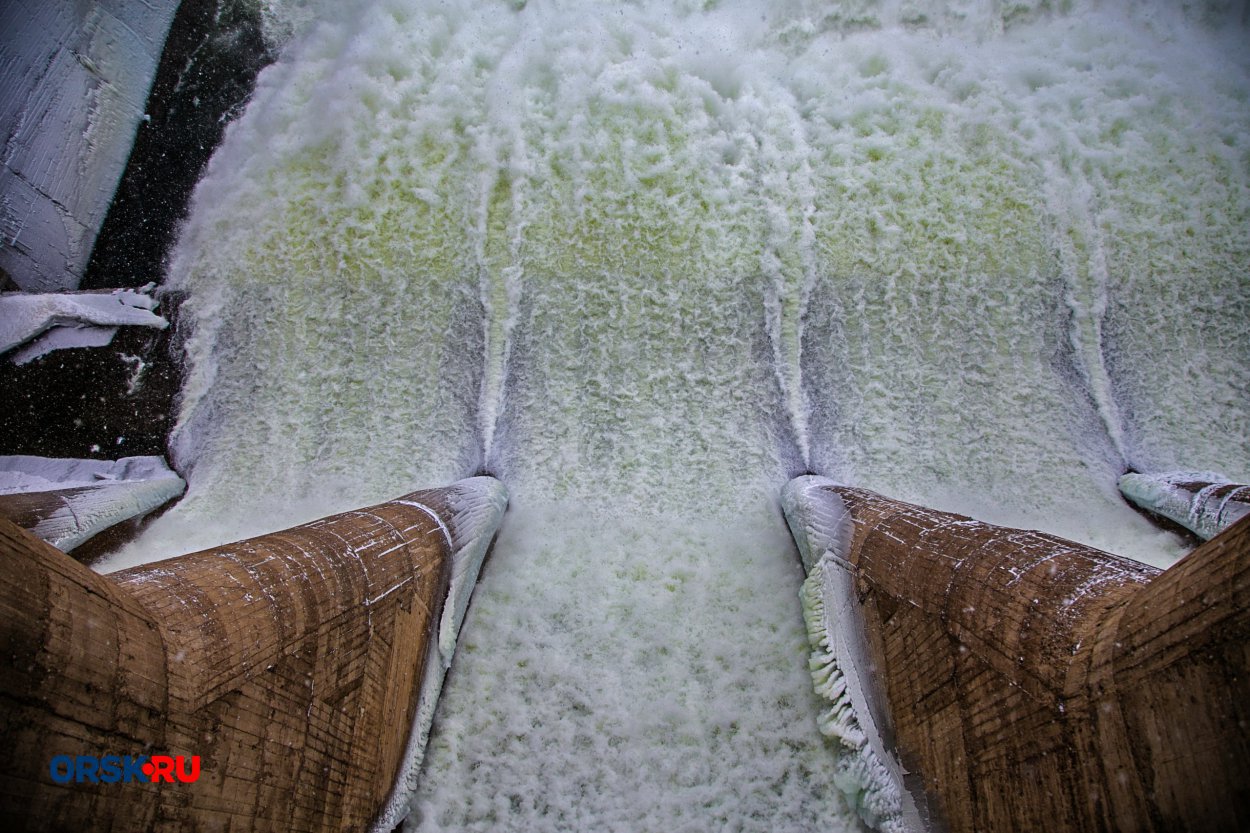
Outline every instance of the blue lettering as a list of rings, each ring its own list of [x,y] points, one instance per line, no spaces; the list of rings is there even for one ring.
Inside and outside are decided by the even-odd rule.
[[[93,756],[77,756],[75,760],[76,777],[76,781],[80,783],[87,781],[94,783],[98,783],[98,779],[96,773],[98,766],[98,759]]]
[[[55,783],[64,784],[69,783],[73,776],[74,764],[73,757],[66,755],[58,755],[51,758],[49,766],[49,773],[51,778]]]
[[[121,757],[111,755],[100,758],[99,776],[102,783],[114,783],[121,780],[122,769],[121,768]]]
[[[148,773],[143,770],[152,758],[145,755],[135,757],[129,756],[107,755],[102,757],[86,755],[57,755],[50,759],[48,767],[49,776],[54,783],[65,784],[75,781],[81,783],[152,782],[155,774],[163,774],[166,781],[173,781],[175,759],[168,756],[159,756],[165,773]],[[181,757],[177,759],[179,780],[189,784],[199,777],[199,756],[193,756],[188,762]]]
[[[136,780],[145,782],[150,780],[149,776],[143,772],[142,767],[148,760],[147,756],[141,756],[137,757],[126,757],[123,761],[123,769],[122,780],[127,783]]]

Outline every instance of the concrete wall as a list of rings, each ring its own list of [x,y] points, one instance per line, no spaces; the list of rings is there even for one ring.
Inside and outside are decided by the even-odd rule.
[[[44,291],[76,288],[86,267],[96,237],[129,156],[166,37],[180,0],[8,0],[0,4],[0,165],[0,268],[21,290]]]

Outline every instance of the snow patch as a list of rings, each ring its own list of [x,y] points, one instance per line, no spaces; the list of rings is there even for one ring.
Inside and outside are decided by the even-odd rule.
[[[124,289],[101,293],[96,292],[48,294],[7,293],[0,296],[0,354],[17,348],[9,358],[13,363],[21,365],[57,349],[76,347],[104,346],[110,343],[119,326],[128,325],[145,326],[163,329],[169,325],[165,318],[153,312],[158,302],[150,295],[156,284],[149,284],[137,290]]]
[[[39,520],[29,531],[67,552],[104,530],[120,522],[146,513],[183,493],[186,483],[158,456],[123,457],[117,461],[51,458],[23,455],[0,456],[0,495],[34,495],[53,492],[38,510]]]

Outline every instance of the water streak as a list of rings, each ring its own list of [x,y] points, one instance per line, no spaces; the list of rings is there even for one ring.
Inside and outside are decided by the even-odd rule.
[[[207,544],[460,478],[486,465],[506,482],[514,501],[466,624],[415,803],[418,829],[799,829],[855,825],[827,786],[838,770],[817,730],[797,594],[801,575],[776,505],[778,489],[800,467],[990,521],[1040,528],[1165,564],[1182,548],[1125,507],[1114,485],[1126,462],[1250,474],[1250,60],[1222,5],[1090,4],[937,2],[507,3],[359,0],[350,4],[273,4],[273,29],[290,37],[200,183],[171,268],[170,285],[184,292],[189,370],[174,445],[190,491],[121,561]]]

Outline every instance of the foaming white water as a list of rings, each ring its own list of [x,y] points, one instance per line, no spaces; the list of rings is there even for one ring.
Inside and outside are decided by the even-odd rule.
[[[427,760],[418,828],[799,829],[834,814],[831,754],[815,730],[793,552],[774,504],[782,483],[805,468],[895,495],[1001,522],[1045,529],[1164,564],[1181,546],[1123,505],[1114,483],[1125,468],[1216,468],[1238,479],[1250,475],[1250,83],[1234,25],[1135,4],[1052,17],[1041,2],[983,14],[976,3],[471,3],[380,0],[288,15],[275,3],[275,30],[295,32],[201,182],[169,279],[183,293],[190,366],[175,441],[189,496],[121,559],[148,558],[305,519],[490,468],[508,484],[514,505],[469,617]]]
[[[806,671],[806,639],[796,593],[802,572],[768,506],[763,502],[735,523],[643,512],[607,522],[576,505],[513,508],[481,586],[445,692],[415,805],[417,830],[680,830],[741,829],[756,830],[855,829],[832,785],[834,754],[815,734],[816,704]]]

